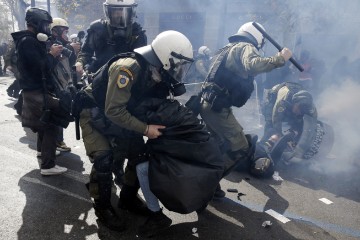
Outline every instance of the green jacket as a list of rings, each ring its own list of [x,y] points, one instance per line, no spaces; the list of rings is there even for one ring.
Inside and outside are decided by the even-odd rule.
[[[275,104],[273,105],[272,110],[272,120],[273,128],[278,131],[277,132],[281,133],[282,131],[282,123],[285,122],[289,122],[290,124],[291,125],[299,123],[303,122],[302,121],[302,116],[295,116],[295,115],[292,111],[292,106],[288,99],[289,99],[290,89],[286,86],[282,86],[279,90],[276,96]],[[315,106],[313,104],[313,108],[310,112],[310,116],[317,118],[317,111]],[[273,89],[277,87],[275,86],[274,85]]]
[[[113,122],[123,128],[137,132],[142,134],[146,131],[147,123],[141,121],[132,115],[129,111],[128,105],[134,93],[133,88],[135,84],[139,81],[146,81],[140,73],[142,72],[140,64],[136,59],[132,58],[123,58],[118,60],[111,65],[109,69],[109,79],[106,96],[105,105],[105,113],[108,118]],[[148,81],[146,86],[150,88],[157,83],[154,81]]]
[[[272,57],[262,57],[259,52],[252,44],[244,42],[239,42],[231,48],[228,55],[226,60],[225,67],[239,76],[245,79],[247,79],[249,76],[254,77],[258,74],[271,71],[276,68],[283,66],[285,62],[284,58],[278,54]]]

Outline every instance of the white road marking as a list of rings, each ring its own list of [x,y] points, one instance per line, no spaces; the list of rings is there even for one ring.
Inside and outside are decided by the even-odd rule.
[[[270,209],[266,211],[264,211],[268,214],[278,220],[283,223],[286,223],[290,221],[291,220],[287,218],[281,214],[280,214],[275,211],[271,209]]]
[[[328,205],[333,203],[333,202],[326,198],[320,198],[319,200],[326,204],[328,204]]]
[[[244,227],[243,223],[239,222],[237,219],[230,217],[223,213],[219,211],[210,205],[208,205],[206,209],[212,213],[213,214],[227,221],[240,227],[244,228]]]
[[[27,177],[22,177],[21,179],[26,181],[29,182],[42,185],[52,189],[58,191],[67,195],[78,199],[84,201],[91,203],[92,203],[92,201],[88,199],[82,197],[78,195],[68,191],[61,189],[45,183],[39,180],[39,179]]]

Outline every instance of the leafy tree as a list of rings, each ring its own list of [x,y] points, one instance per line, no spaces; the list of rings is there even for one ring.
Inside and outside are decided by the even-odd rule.
[[[103,17],[103,12],[102,7],[104,0],[55,0],[55,2],[57,9],[69,23],[72,28],[79,30],[83,30],[87,28],[91,22],[102,17]]]
[[[28,4],[23,0],[2,0],[4,4],[8,10],[7,11],[8,14],[5,14],[5,16],[8,16],[9,13],[12,17],[10,18],[15,18],[15,19],[17,23],[17,29],[25,29],[25,11],[29,4]],[[13,24],[13,30],[15,30],[15,26]],[[12,22],[14,22],[14,19],[12,19]],[[10,24],[9,24],[10,26],[12,25]]]
[[[10,34],[14,29],[11,19],[12,16],[10,10],[7,5],[1,4],[0,7],[0,12],[3,14],[0,14],[0,45],[2,41],[3,42],[7,42],[7,38],[8,40],[10,38]]]

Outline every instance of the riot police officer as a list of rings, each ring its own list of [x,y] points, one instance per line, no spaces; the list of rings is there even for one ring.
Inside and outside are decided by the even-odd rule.
[[[147,43],[147,39],[145,32],[139,24],[134,21],[136,14],[135,10],[137,6],[136,0],[126,0],[122,1],[112,0],[106,0],[103,5],[106,18],[97,20],[92,23],[87,31],[87,35],[77,59],[76,66],[78,74],[82,74],[84,69],[90,73],[94,73],[110,59],[115,55],[121,53],[130,52],[139,47],[145,46]],[[126,159],[121,159],[121,150],[114,147],[114,160],[113,171],[115,175],[115,183],[122,185],[123,168],[124,160]]]
[[[249,163],[249,158],[253,156],[253,153],[249,152],[249,141],[243,132],[243,128],[236,119],[231,110],[232,106],[239,107],[243,106],[250,97],[254,89],[253,81],[255,76],[260,73],[267,72],[284,65],[287,60],[289,60],[292,54],[290,50],[285,48],[273,57],[261,57],[259,51],[263,46],[265,41],[264,37],[252,24],[252,22],[248,22],[240,27],[237,33],[229,37],[229,44],[221,49],[213,56],[209,75],[202,89],[202,104],[200,114],[210,131],[216,136],[222,149],[225,154],[225,174],[229,173],[235,166],[243,165],[247,167]],[[219,188],[216,195],[220,197],[225,195]]]
[[[317,111],[313,101],[312,95],[308,91],[304,90],[300,84],[292,82],[286,82],[274,86],[267,94],[263,109],[263,113],[265,121],[264,134],[261,141],[265,141],[271,138],[279,138],[283,135],[282,128],[283,122],[288,122],[291,128],[300,132],[302,125],[302,119],[305,113],[316,119],[317,117]]]
[[[134,156],[128,161],[132,166],[136,166],[136,170],[142,191],[146,200],[147,205],[151,212],[149,217],[139,230],[141,235],[149,237],[170,226],[172,220],[163,214],[157,199],[150,189],[148,175],[148,167],[149,161],[146,155],[146,148],[144,143],[143,136],[153,139],[157,138],[162,135],[161,131],[166,126],[145,122],[137,116],[137,109],[142,103],[147,102],[152,98],[163,99],[167,97],[170,92],[176,93],[179,90],[173,88],[184,86],[179,84],[186,70],[192,60],[192,46],[189,40],[182,34],[176,31],[166,31],[159,34],[151,44],[134,50],[136,54],[127,58],[122,58],[112,63],[109,69],[109,80],[105,103],[105,112],[107,117],[114,123],[119,126],[129,130],[135,133],[132,137],[125,138],[121,141],[126,147],[128,152]]]
[[[77,71],[81,73],[84,69],[90,72],[95,72],[109,60],[113,56],[116,54],[133,51],[136,48],[144,46],[147,44],[147,38],[143,29],[138,23],[134,22],[134,18],[136,17],[135,9],[137,5],[134,0],[126,0],[122,1],[112,0],[106,0],[103,5],[106,19],[100,19],[92,22],[87,32],[86,38],[78,57],[76,65],[77,65]]]
[[[196,82],[200,82],[205,80],[206,77],[209,70],[210,60],[211,54],[211,50],[206,46],[201,46],[198,50],[198,55],[196,59],[195,60],[195,66],[197,74],[197,78]]]

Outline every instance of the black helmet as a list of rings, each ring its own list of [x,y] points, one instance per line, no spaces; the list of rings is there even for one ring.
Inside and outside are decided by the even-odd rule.
[[[52,18],[51,16],[46,10],[38,8],[29,8],[26,13],[25,22],[26,20],[27,25],[32,26],[35,30],[38,33],[42,33],[46,34],[50,36],[51,35],[50,26],[51,22],[52,24]]]
[[[292,103],[294,104],[298,104],[302,113],[304,114],[306,113],[310,113],[314,107],[312,95],[307,91],[303,90],[300,90],[300,91],[294,94],[292,98]]]

